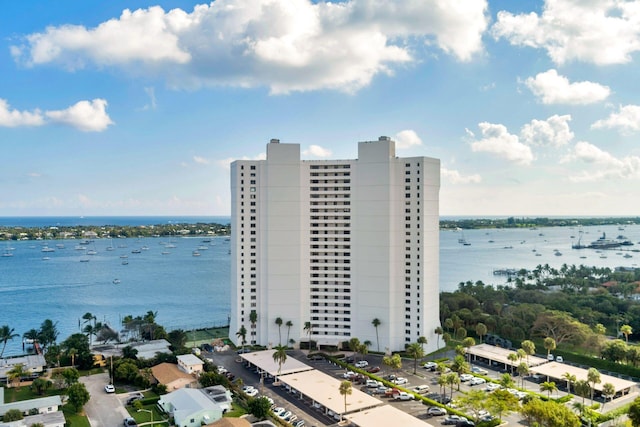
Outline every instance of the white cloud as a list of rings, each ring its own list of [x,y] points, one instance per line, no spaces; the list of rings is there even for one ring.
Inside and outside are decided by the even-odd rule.
[[[619,159],[594,145],[587,142],[581,141],[576,144],[571,154],[563,159],[565,163],[572,160],[576,160],[588,164],[591,168],[578,174],[568,178],[574,182],[590,182],[605,179],[640,179],[640,157],[636,156],[627,156]]]
[[[205,165],[209,164],[210,162],[209,160],[203,157],[199,156],[193,156],[193,159],[195,163]]]
[[[574,133],[571,131],[568,123],[571,119],[571,115],[561,115],[563,116],[554,115],[545,120],[533,120],[528,124],[523,127],[520,133],[520,138],[522,142],[528,145],[547,146],[559,147],[568,144],[574,137]]]
[[[303,155],[307,156],[311,156],[321,158],[327,158],[331,156],[332,155],[332,151],[330,150],[317,145],[310,145],[309,148],[303,151]]]
[[[597,121],[591,125],[592,129],[610,128],[617,129],[624,134],[640,131],[640,106],[636,105],[627,105],[619,108],[619,113],[611,113],[608,118]]]
[[[637,1],[615,0],[545,0],[542,13],[515,14],[505,11],[498,12],[497,19],[491,30],[496,39],[505,38],[513,45],[544,49],[552,60],[558,64],[574,61],[588,62],[600,65],[626,63],[631,61],[633,53],[640,50],[640,8]]]
[[[172,87],[193,87],[215,85],[229,85],[241,87],[269,86],[272,93],[326,89],[334,89],[352,92],[369,84],[373,77],[381,73],[391,74],[394,67],[414,60],[412,51],[421,51],[422,47],[412,48],[417,41],[433,46],[464,62],[483,51],[482,36],[488,25],[487,0],[451,1],[447,0],[395,1],[354,0],[330,3],[307,0],[219,0],[208,4],[196,5],[190,13],[177,8],[167,12],[157,6],[133,11],[125,10],[120,16],[92,28],[76,25],[50,26],[44,32],[27,35],[22,44],[10,47],[15,60],[28,66],[51,64],[72,70],[88,67],[114,67],[136,75],[146,74],[164,77]]]
[[[19,111],[11,108],[6,100],[0,98],[0,127],[38,126],[45,124],[40,110],[36,110],[32,112],[24,111]]]
[[[396,148],[400,150],[411,148],[417,146],[422,146],[422,141],[415,131],[411,130],[403,130],[396,134],[394,138],[396,144]]]
[[[471,149],[475,152],[487,152],[521,165],[529,165],[535,159],[530,147],[520,142],[518,136],[509,133],[504,125],[483,122],[479,124],[482,135],[482,139],[471,143]]]
[[[532,91],[535,96],[541,99],[544,104],[559,104],[584,105],[602,101],[608,97],[610,93],[609,87],[587,81],[571,83],[566,77],[558,75],[556,69],[551,69],[545,72],[537,74],[535,78],[529,77],[525,82],[526,86]]]
[[[480,183],[482,180],[480,175],[476,174],[464,176],[460,174],[460,172],[456,170],[452,170],[442,167],[441,170],[441,176],[445,178],[449,181],[454,184]]]
[[[107,101],[103,99],[95,99],[91,101],[80,101],[64,110],[50,111],[46,111],[45,114],[51,121],[70,125],[82,131],[100,132],[105,130],[109,125],[114,124],[106,112]]]

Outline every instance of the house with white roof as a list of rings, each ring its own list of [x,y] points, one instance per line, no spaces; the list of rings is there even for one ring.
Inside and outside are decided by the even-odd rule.
[[[158,402],[158,408],[173,417],[175,426],[180,427],[197,427],[205,424],[209,424],[221,418],[223,414],[223,405],[208,397],[206,390],[186,388],[183,388],[162,396]]]
[[[203,372],[203,361],[196,356],[192,354],[186,354],[177,356],[177,361],[179,369],[188,374],[198,375]]]
[[[17,427],[30,426],[33,424],[40,423],[47,427],[64,427],[65,421],[63,413],[59,410],[62,405],[61,397],[58,395],[8,403],[4,403],[4,388],[0,387],[0,418],[10,410],[18,410],[25,415],[37,411],[37,414],[26,416],[21,420],[6,423],[0,422],[0,427]]]

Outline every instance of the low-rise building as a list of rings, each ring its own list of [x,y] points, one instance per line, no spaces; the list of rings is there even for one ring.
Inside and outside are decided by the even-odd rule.
[[[178,366],[184,373],[198,375],[203,372],[203,366],[204,362],[196,356],[192,354],[186,354],[182,355],[178,355],[177,359]]]
[[[208,424],[221,419],[224,411],[224,405],[228,405],[228,402],[222,404],[209,397],[207,393],[207,389],[192,389],[184,388],[172,392],[162,396],[158,402],[158,408],[173,417],[175,426],[180,427],[197,427]],[[229,399],[231,398],[229,393]]]

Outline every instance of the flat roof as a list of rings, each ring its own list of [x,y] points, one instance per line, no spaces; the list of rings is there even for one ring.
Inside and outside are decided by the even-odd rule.
[[[567,381],[562,377],[567,372],[575,376],[577,380],[587,380],[587,374],[589,370],[558,362],[550,362],[531,369],[532,372],[541,375],[546,376],[561,381]],[[626,389],[628,389],[636,385],[637,383],[601,373],[600,376],[601,382],[596,384],[594,388],[598,391],[602,391],[602,388],[605,383],[610,383],[614,385],[616,393]]]
[[[516,352],[513,350],[487,344],[479,344],[469,348],[468,352],[469,354],[484,358],[511,366],[517,367],[521,362],[527,363],[529,367],[537,366],[547,362],[547,359],[535,356],[529,356],[519,361],[513,362],[508,359],[508,355]]]
[[[345,411],[344,398],[339,392],[341,380],[314,369],[307,371],[290,374],[279,377],[279,381],[288,385],[300,392],[331,411],[341,414]],[[355,387],[352,387],[352,394],[347,396],[347,413],[382,405],[382,401],[361,391]],[[391,423],[394,425],[405,425],[403,424]]]
[[[254,352],[241,354],[241,358],[253,364],[262,370],[273,376],[285,375],[298,372],[310,370],[315,369],[291,356],[287,357],[281,368],[280,372],[278,374],[279,364],[274,361],[273,356],[276,350],[265,350]]]
[[[434,426],[388,404],[385,405],[349,414],[345,416],[350,422],[360,427],[386,427],[391,426],[414,427],[432,427]]]

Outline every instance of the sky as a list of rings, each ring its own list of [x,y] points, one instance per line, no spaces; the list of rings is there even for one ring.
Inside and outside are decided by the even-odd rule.
[[[395,140],[398,157],[428,156],[441,160],[440,212],[442,216],[639,216],[640,212],[640,0],[350,0],[330,2],[302,0],[218,0],[210,3],[182,0],[130,1],[27,0],[3,3],[0,24],[0,216],[189,215],[230,215],[229,165],[236,159],[263,159],[270,139],[300,144],[303,159],[357,159],[357,143],[388,136]]]

